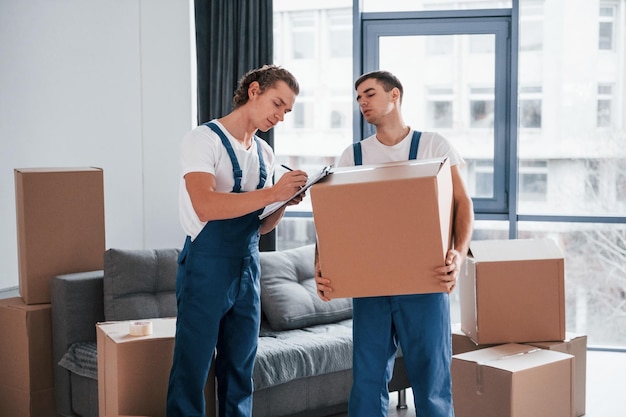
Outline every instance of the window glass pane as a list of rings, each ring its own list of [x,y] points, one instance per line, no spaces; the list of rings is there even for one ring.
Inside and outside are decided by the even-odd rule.
[[[429,124],[436,128],[453,128],[453,90],[450,88],[441,88],[433,87],[428,89],[428,101],[426,105],[427,116],[426,117]]]
[[[329,35],[328,39],[330,52],[330,56],[334,58],[339,58],[352,57],[352,44],[351,40],[352,36],[352,16],[345,13],[345,10],[329,11]]]
[[[601,6],[599,10],[599,15],[598,48],[601,50],[612,50],[613,48],[614,27],[615,19],[615,6]]]
[[[588,345],[626,347],[626,263],[622,262],[626,259],[626,224],[608,224],[519,222],[519,238],[541,238],[548,237],[555,240],[565,254],[566,328],[570,331],[588,335]]]
[[[352,112],[354,101],[352,63],[352,0],[338,0],[321,4],[288,0],[274,0],[274,32],[281,35],[274,38],[274,63],[286,68],[294,74],[300,85],[300,93],[296,100],[293,111],[285,116],[285,120],[274,128],[274,148],[277,158],[277,164],[283,163],[295,169],[303,169],[312,175],[325,165],[333,164],[341,152],[352,143]],[[311,204],[308,196],[301,204],[287,208],[288,212],[306,212],[310,216]],[[277,238],[279,246],[288,242],[280,242],[281,236],[288,240],[300,242],[293,233],[281,235],[280,227]],[[278,168],[275,177],[277,181],[284,172]]]
[[[604,50],[612,50],[613,24],[610,22],[600,22],[599,27],[599,49]]]
[[[493,198],[494,122],[495,59],[495,34],[484,35],[383,36],[379,37],[379,67],[390,71],[399,77],[404,86],[403,109],[404,120],[412,127],[426,131],[437,131],[450,140],[467,162],[462,171],[473,197]],[[479,160],[490,165],[477,170],[473,160]],[[443,47],[436,56],[431,54],[431,45]],[[480,53],[472,53],[472,45],[480,45]],[[405,54],[397,54],[400,50],[410,52]],[[461,61],[465,65],[455,65]]]
[[[541,100],[537,99],[519,99],[519,119],[520,127],[527,128],[541,128]]]
[[[623,179],[626,156],[626,126],[623,115],[625,63],[624,48],[613,47],[613,53],[598,49],[596,41],[598,24],[605,23],[612,25],[612,29],[606,31],[608,41],[615,43],[612,33],[623,33],[624,27],[616,29],[619,19],[615,19],[622,11],[613,6],[598,6],[598,2],[584,3],[582,8],[565,13],[561,7],[553,7],[546,1],[541,9],[543,25],[543,41],[547,50],[549,44],[551,53],[538,54],[524,50],[519,50],[518,132],[519,176],[518,205],[520,214],[588,216],[625,216],[626,208],[620,189]],[[524,174],[523,161],[545,161],[544,174]],[[530,183],[541,186],[535,190],[546,194],[540,199],[537,192],[529,192]],[[520,0],[520,14],[524,11],[529,0]],[[525,30],[521,21],[520,31]]]
[[[440,36],[428,36],[426,39],[426,50],[428,55],[440,55],[451,54],[454,50],[454,36],[438,35]]]
[[[530,0],[521,1],[520,7],[519,38],[520,50],[525,51],[541,51],[543,48],[544,39],[543,28],[544,23],[543,16],[543,1],[538,2]]]
[[[478,54],[481,53],[488,53],[492,54],[495,53],[494,34],[486,34],[484,35],[474,35],[468,39],[470,42],[469,47],[470,53]]]
[[[316,234],[314,222],[312,217],[284,217],[276,228],[277,232],[277,250],[284,250],[298,247],[316,242]]]
[[[598,94],[597,117],[597,127],[610,127],[612,120],[612,106],[613,96],[612,92],[613,90],[612,85],[600,84],[598,87]]]
[[[290,27],[292,32],[291,37],[293,42],[292,57],[295,59],[312,59],[315,55],[315,15],[312,13],[306,12],[308,13],[290,13],[291,23]]]
[[[519,177],[519,192],[520,198],[526,202],[545,201],[547,197],[547,162],[539,160],[533,160],[529,161],[520,161]]]

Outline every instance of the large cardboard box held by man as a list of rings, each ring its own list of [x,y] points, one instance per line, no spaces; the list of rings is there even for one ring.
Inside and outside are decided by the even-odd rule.
[[[0,300],[0,370],[0,416],[23,417],[37,416],[42,417],[56,417],[54,390],[52,356],[51,321],[51,304],[26,305],[20,297]]]
[[[434,268],[444,265],[445,256],[450,244],[452,216],[452,182],[449,160],[443,159],[412,161],[338,169],[310,189],[322,274],[332,280],[333,292],[325,295],[334,298],[442,292],[446,290],[433,275]]]
[[[26,304],[50,303],[50,283],[53,276],[62,274],[102,269],[105,246],[105,235],[103,173],[101,168],[28,168],[14,170],[15,177],[18,253],[19,291]]]
[[[176,318],[161,318],[149,320],[153,333],[139,336],[130,335],[131,324],[135,321],[106,322],[97,324],[98,376],[98,391],[99,417],[121,416],[138,416],[166,417],[166,401],[169,377],[173,355]],[[207,381],[205,392],[207,417],[216,417],[215,381],[213,369]]]
[[[571,417],[573,408],[572,380],[574,372],[574,363],[572,355],[519,344],[504,344],[453,356],[451,367],[455,417],[535,417],[539,416],[562,417]]]
[[[564,257],[554,241],[547,239],[520,239],[516,240],[496,240],[474,241],[470,245],[470,253],[462,269],[459,284],[461,312],[461,324],[463,332],[478,344],[521,343],[543,341],[563,341],[565,337]]]

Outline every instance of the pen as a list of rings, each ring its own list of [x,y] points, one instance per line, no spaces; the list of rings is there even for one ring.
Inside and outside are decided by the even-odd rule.
[[[293,171],[293,169],[283,164],[281,164],[281,168],[282,167],[288,170],[289,171]]]

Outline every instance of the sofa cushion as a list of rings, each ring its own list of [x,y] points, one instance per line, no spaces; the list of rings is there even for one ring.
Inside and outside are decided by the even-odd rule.
[[[320,325],[285,331],[273,331],[269,329],[261,328],[253,375],[254,389],[258,390],[289,382],[300,378],[304,378],[351,369],[352,365],[352,319],[347,319],[336,323]]]
[[[104,280],[103,278],[105,320],[109,321],[128,320],[165,317],[175,317],[177,311],[175,293],[177,262],[180,249],[132,250],[109,249],[104,253]]]
[[[328,302],[323,301],[317,296],[314,273],[315,245],[306,245],[298,248],[273,252],[262,252],[260,256],[261,268],[261,304],[262,310],[270,326],[275,330],[286,330],[302,328],[314,325],[332,323],[352,317],[352,299],[335,299]]]

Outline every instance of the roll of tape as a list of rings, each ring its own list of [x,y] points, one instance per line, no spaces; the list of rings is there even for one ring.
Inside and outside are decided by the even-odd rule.
[[[129,330],[129,334],[132,336],[144,336],[151,335],[153,331],[153,326],[151,321],[135,321],[130,323]]]

